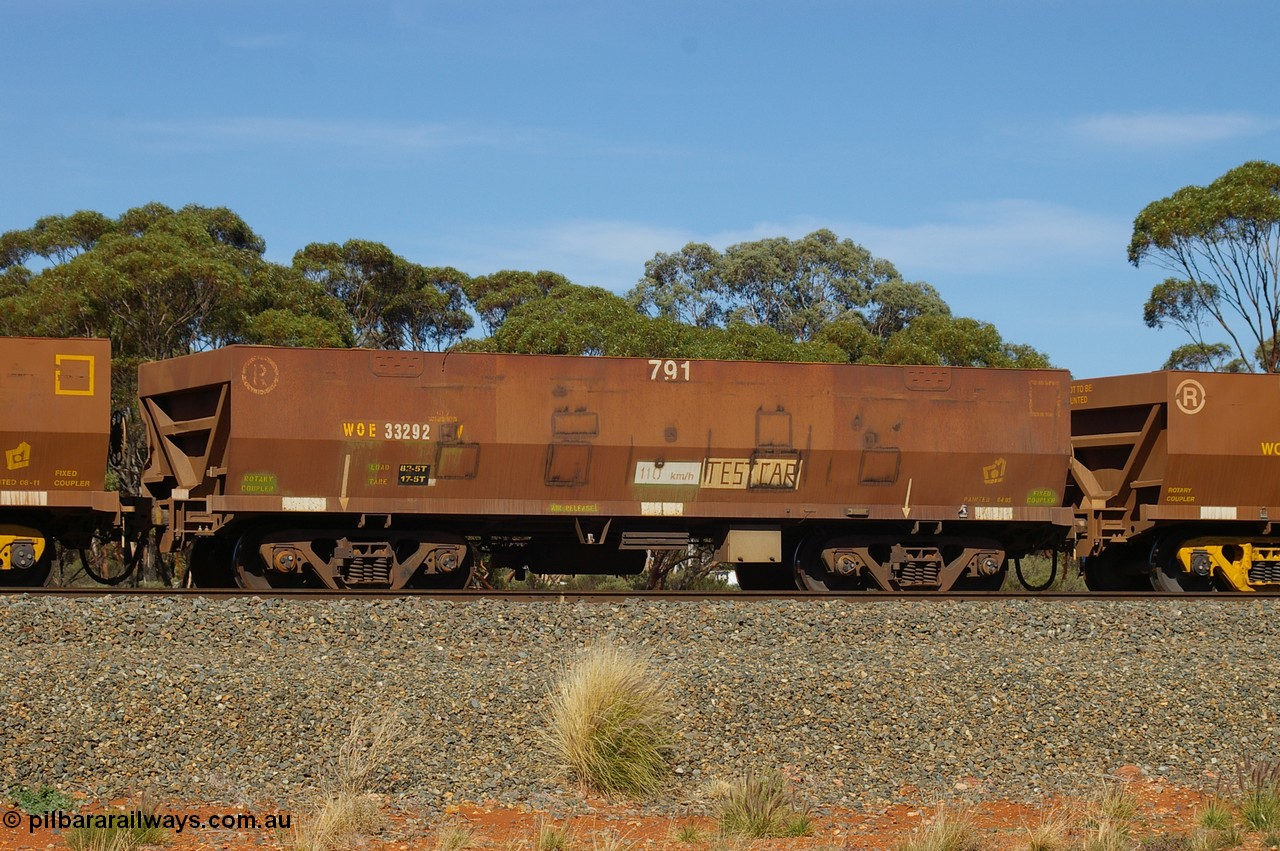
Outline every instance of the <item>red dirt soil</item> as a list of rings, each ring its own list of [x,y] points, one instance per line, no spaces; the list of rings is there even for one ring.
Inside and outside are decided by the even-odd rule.
[[[965,797],[942,806],[893,805],[879,812],[828,810],[812,817],[812,834],[804,838],[757,840],[721,840],[710,817],[651,815],[632,807],[613,807],[593,802],[593,814],[556,819],[543,812],[465,802],[449,806],[443,816],[431,819],[383,806],[385,821],[379,834],[353,841],[351,847],[380,851],[441,851],[440,833],[457,828],[471,832],[465,848],[504,851],[537,851],[539,831],[546,825],[564,833],[566,851],[626,851],[630,849],[659,849],[663,851],[699,851],[754,848],[766,851],[805,851],[823,849],[893,849],[915,837],[945,809],[945,818],[967,820],[979,831],[984,849],[1020,849],[1027,848],[1031,830],[1049,820],[1066,826],[1071,848],[1083,846],[1089,800],[1059,799],[1030,804],[983,799],[979,786],[956,793]],[[1138,806],[1132,829],[1133,848],[1143,839],[1195,831],[1200,810],[1209,798],[1207,793],[1140,778],[1140,770],[1126,766],[1112,781],[1121,783]],[[292,849],[290,832],[267,829],[194,829],[186,828],[162,847],[176,851],[224,849]],[[22,822],[15,828],[9,815],[0,829],[0,851],[42,851],[65,848],[67,831],[43,827],[31,833],[27,815],[7,801],[2,810],[16,813]],[[157,812],[179,815],[251,814],[257,818],[286,812],[269,805],[253,808],[161,805]],[[1260,834],[1244,832],[1241,850],[1262,851],[1268,848]],[[291,812],[294,826],[305,818],[305,812]],[[683,842],[678,834],[686,827],[693,827]],[[132,802],[113,802],[129,810]]]

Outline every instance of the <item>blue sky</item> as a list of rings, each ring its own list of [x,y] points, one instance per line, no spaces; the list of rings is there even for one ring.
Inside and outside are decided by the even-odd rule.
[[[285,263],[308,242],[369,238],[420,264],[455,266],[474,276],[508,268],[557,270],[579,283],[627,291],[653,255],[701,240],[723,249],[734,242],[828,228],[893,262],[906,278],[934,284],[956,313],[994,322],[1008,340],[1036,345],[1078,377],[1155,369],[1183,337],[1143,326],[1141,305],[1164,271],[1125,262],[1132,221],[1143,206],[1188,184],[1204,184],[1248,159],[1280,160],[1280,109],[1275,102],[1280,5],[1273,0],[1219,2],[852,0],[845,2],[578,2],[393,2],[121,0],[0,0],[0,74],[6,95],[0,103],[0,231],[28,227],[40,216],[91,208],[112,216],[149,201],[231,207],[266,239],[269,258]]]

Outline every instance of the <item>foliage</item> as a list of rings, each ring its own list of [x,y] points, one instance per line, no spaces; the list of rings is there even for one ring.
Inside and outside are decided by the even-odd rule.
[[[562,284],[554,287],[543,297],[519,304],[510,311],[497,331],[486,343],[485,348],[491,351],[567,355],[596,355],[650,357],[674,357],[675,344],[684,330],[675,323],[663,320],[653,320],[637,312],[622,298],[601,288]]]
[[[1086,851],[1119,851],[1130,847],[1135,818],[1137,813],[1137,801],[1122,784],[1112,783],[1105,786],[1095,799],[1085,824],[1088,829],[1085,845]]]
[[[312,243],[295,254],[292,267],[308,280],[317,284],[346,307],[353,326],[356,344],[371,348],[405,348],[437,350],[457,342],[473,324],[465,309],[466,275],[451,267],[429,268],[412,263],[395,254],[383,244],[364,240],[350,240],[345,243]]]
[[[926,315],[918,318],[905,328],[891,335],[884,348],[881,359],[884,363],[998,367],[1043,368],[1050,366],[1046,356],[1028,346],[1007,344],[993,325],[968,318],[957,318],[946,315]]]
[[[170,831],[158,826],[147,826],[145,822],[157,816],[156,803],[145,794],[132,814],[121,808],[113,808],[103,814],[111,819],[106,824],[71,828],[66,834],[65,843],[71,851],[131,851],[142,846],[165,844],[171,840]],[[134,813],[141,814],[142,820],[133,817]]]
[[[1225,830],[1230,828],[1233,822],[1233,817],[1230,810],[1222,799],[1215,796],[1208,801],[1200,811],[1198,821],[1201,827],[1212,830]]]
[[[465,823],[453,823],[441,827],[437,832],[435,844],[436,851],[465,851],[475,845],[475,830]]]
[[[921,828],[919,834],[912,839],[899,845],[899,851],[981,851],[985,846],[977,829],[971,820],[964,816],[954,816],[945,809],[940,809],[932,821]]]
[[[227,209],[190,205],[176,210],[154,203],[128,210],[113,220],[92,211],[41,218],[32,228],[0,234],[0,334],[108,337],[112,342],[112,407],[125,413],[129,442],[112,472],[124,491],[136,492],[146,448],[135,406],[137,365],[145,360],[171,357],[235,342],[342,346],[351,342],[340,305],[303,277],[263,260],[264,242],[239,216]]]
[[[78,800],[74,797],[62,792],[51,785],[43,784],[35,788],[22,786],[12,790],[12,797],[17,807],[28,814],[39,815],[58,811],[67,812],[75,810],[78,806]]]
[[[549,754],[561,769],[588,788],[610,796],[641,798],[655,792],[666,774],[675,739],[672,724],[672,696],[669,688],[643,657],[623,648],[608,645],[589,648],[561,673],[548,700],[546,742]]]
[[[1240,805],[1241,817],[1251,831],[1280,831],[1280,760],[1262,759],[1245,759],[1237,767],[1237,785],[1241,796]]]
[[[723,254],[704,244],[690,244],[675,255],[659,254],[646,264],[645,276],[629,296],[638,308],[699,327],[723,326],[735,321],[770,326],[792,340],[809,340],[821,327],[850,310],[868,305],[872,288],[898,277],[890,263],[874,258],[865,248],[838,238],[829,230],[818,230],[796,241],[780,237],[733,245]]]
[[[1059,593],[1084,593],[1088,591],[1078,561],[1071,557],[1059,554],[1056,573],[1053,583],[1044,591]],[[1053,572],[1052,554],[1033,553],[1021,558],[1022,573],[1029,586],[1038,587],[1048,580],[1050,573]],[[1026,593],[1025,589],[1017,577],[1017,572],[1011,560],[1001,591],[1012,593]]]
[[[344,851],[357,845],[360,838],[375,832],[381,826],[382,820],[377,801],[373,796],[363,793],[337,792],[319,801],[302,817],[294,825],[291,838],[294,851]]]
[[[1231,347],[1224,343],[1209,343],[1198,342],[1181,345],[1173,350],[1162,368],[1172,370],[1182,370],[1224,372],[1239,372],[1244,370],[1244,362],[1237,358],[1233,358]]]
[[[538,828],[538,833],[535,845],[536,851],[566,851],[569,844],[569,835],[567,830],[559,827],[553,823],[541,822]]]
[[[724,835],[754,838],[764,838],[807,835],[811,830],[811,821],[806,811],[796,805],[795,797],[786,778],[778,771],[770,769],[762,772],[749,771],[735,782],[727,785],[721,793],[718,809],[718,822]]]
[[[570,285],[570,281],[560,274],[547,271],[532,272],[504,270],[488,275],[471,278],[465,285],[466,294],[488,334],[492,335],[505,321],[509,313],[518,306],[545,296],[555,288]]]
[[[651,317],[636,310],[628,301],[601,288],[561,283],[543,296],[514,305],[492,337],[466,349],[521,353],[741,360],[842,361],[848,359],[837,346],[824,342],[793,342],[771,327],[735,322],[726,327],[697,327],[681,324],[663,316]]]
[[[1205,326],[1226,334],[1236,358],[1246,371],[1280,372],[1280,349],[1273,343],[1280,335],[1280,165],[1253,160],[1231,170],[1207,186],[1188,186],[1144,208],[1135,220],[1127,258],[1137,267],[1148,260],[1176,274],[1155,287],[1144,309],[1144,319],[1151,328],[1171,324],[1184,330],[1196,345],[1206,345]]]
[[[308,812],[292,825],[292,846],[299,851],[337,851],[353,847],[359,838],[376,831],[382,821],[377,799],[369,791],[374,779],[384,772],[395,757],[415,744],[416,740],[399,714],[393,712],[373,718],[360,714],[353,718],[347,733],[339,743],[336,754]]]
[[[926,283],[904,281],[890,262],[873,257],[868,250],[827,230],[818,230],[800,239],[773,238],[733,245],[722,254],[706,244],[690,243],[676,253],[659,253],[645,265],[645,276],[627,296],[637,309],[694,329],[692,345],[674,356],[876,363],[880,362],[994,366],[1032,366],[1047,364],[1047,357],[1029,347],[1006,344],[989,324],[951,318],[950,309],[935,288]]]
[[[375,719],[364,715],[358,715],[352,719],[347,734],[339,744],[337,755],[330,772],[329,785],[341,793],[358,794],[368,791],[374,778],[383,772],[395,757],[412,746],[414,739],[403,719],[397,712],[379,714]]]

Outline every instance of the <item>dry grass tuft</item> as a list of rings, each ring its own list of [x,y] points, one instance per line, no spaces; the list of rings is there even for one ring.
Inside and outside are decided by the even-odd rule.
[[[953,814],[945,808],[939,808],[933,820],[919,828],[917,836],[897,846],[898,851],[982,851],[986,847],[979,832],[969,817],[962,814]]]
[[[297,851],[346,851],[360,838],[378,832],[383,822],[378,798],[369,792],[373,779],[383,772],[396,756],[411,746],[415,740],[400,715],[392,713],[373,719],[357,715],[340,744],[328,778],[319,792],[315,803],[296,821],[289,843]]]
[[[623,648],[600,645],[588,650],[562,672],[550,696],[546,737],[547,750],[560,769],[589,789],[606,795],[638,799],[656,792],[668,771],[675,740],[672,723],[672,698],[669,688],[643,657]]]
[[[344,851],[354,845],[359,838],[376,832],[382,824],[382,817],[377,798],[363,793],[338,792],[319,801],[309,812],[299,819],[294,831],[292,846],[297,851]]]
[[[796,805],[795,797],[785,777],[775,770],[760,772],[749,772],[736,782],[722,786],[719,792],[718,821],[722,835],[750,838],[791,837],[805,836],[811,833],[811,821],[807,812]]]
[[[535,847],[537,851],[566,851],[570,841],[570,835],[567,828],[561,828],[553,823],[543,822],[539,826]]]
[[[466,851],[475,844],[475,831],[470,825],[453,823],[441,827],[437,833],[435,844],[435,851]]]
[[[1109,783],[1094,799],[1086,825],[1087,830],[1084,840],[1084,851],[1129,851],[1133,844],[1132,834],[1137,813],[1137,802],[1131,793],[1121,783]]]
[[[1237,768],[1237,782],[1240,792],[1240,811],[1242,819],[1250,830],[1260,832],[1275,832],[1280,830],[1280,760],[1266,759],[1245,759]]]
[[[123,809],[113,808],[102,815],[111,817],[111,822],[98,826],[74,828],[68,831],[65,842],[70,851],[132,851],[143,846],[167,844],[172,838],[169,831],[159,826],[148,827],[140,825],[128,826],[124,823],[132,814]],[[155,801],[149,794],[142,794],[135,811],[145,819],[156,817],[159,812]]]
[[[1067,851],[1072,846],[1069,838],[1071,826],[1070,821],[1066,814],[1058,809],[1049,813],[1038,823],[1032,827],[1024,828],[1027,832],[1026,851]]]

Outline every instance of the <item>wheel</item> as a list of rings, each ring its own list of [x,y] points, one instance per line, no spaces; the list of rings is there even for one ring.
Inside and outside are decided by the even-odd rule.
[[[866,590],[865,581],[857,575],[843,576],[829,571],[821,556],[821,541],[813,540],[804,540],[797,546],[792,560],[795,585],[801,590],[824,593],[860,590]]]
[[[994,592],[1001,590],[1007,577],[1008,569],[1007,560],[997,573],[991,576],[965,577],[958,579],[952,587],[951,591]]]
[[[232,556],[236,586],[250,590],[270,590],[274,587],[271,581],[267,578],[265,568],[257,552],[258,537],[246,533],[237,539]]]
[[[1202,577],[1183,571],[1177,566],[1167,567],[1162,565],[1152,568],[1150,576],[1151,587],[1154,591],[1169,593],[1196,592],[1206,592],[1214,590],[1214,585],[1211,577]]]
[[[193,541],[188,563],[186,582],[187,587],[205,588],[232,587],[236,586],[230,550],[222,539],[208,538],[198,538]]]
[[[1086,587],[1091,591],[1104,592],[1143,591],[1152,588],[1146,574],[1147,561],[1145,548],[1139,552],[1126,545],[1112,545],[1098,555],[1085,558],[1082,563]]]
[[[47,582],[51,571],[52,559],[50,554],[51,546],[46,548],[45,552],[35,565],[29,568],[15,568],[0,572],[0,583],[14,587],[43,587]]]
[[[463,563],[454,570],[446,573],[427,574],[419,572],[404,586],[411,589],[452,590],[464,589],[469,586],[474,572],[474,558],[472,550],[468,548],[466,557]]]

